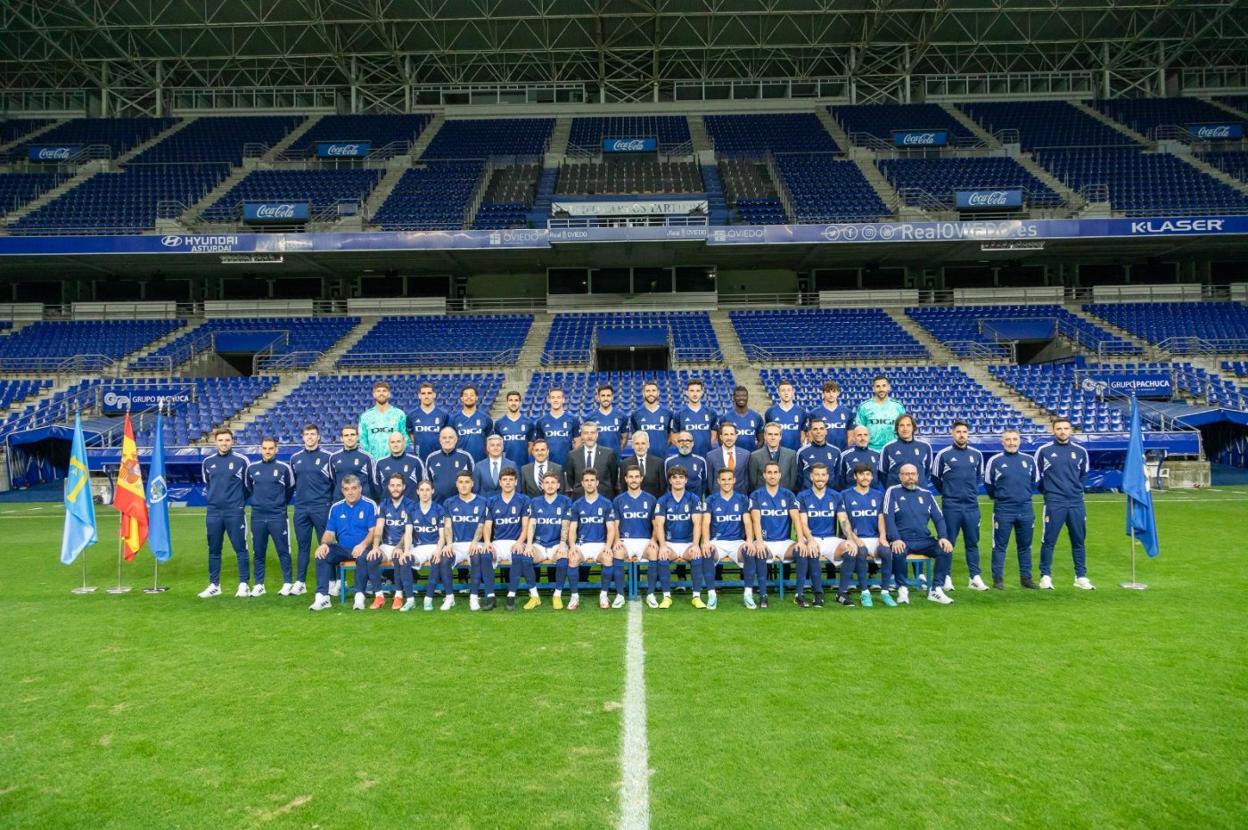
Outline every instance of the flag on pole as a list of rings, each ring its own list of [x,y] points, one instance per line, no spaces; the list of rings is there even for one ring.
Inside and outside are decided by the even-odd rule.
[[[80,416],[76,415],[68,473],[64,487],[64,500],[65,516],[61,554],[60,559],[63,564],[72,564],[87,546],[96,544],[98,540],[93,502],[89,482],[89,473]]]
[[[158,412],[155,429],[152,461],[149,470],[149,480],[147,488],[147,505],[149,522],[148,531],[148,544],[157,562],[166,562],[171,556],[171,543],[169,531],[169,520],[165,474],[163,439],[163,414]]]
[[[131,421],[128,411],[125,417],[122,456],[114,491],[113,504],[121,514],[120,533],[123,542],[125,559],[131,562],[141,548],[148,535],[148,512]]]
[[[1145,461],[1138,401],[1132,396],[1129,444],[1124,468],[1123,491],[1127,496],[1126,533],[1140,542],[1149,556],[1154,557],[1159,554],[1159,543],[1149,481],[1145,468]]]

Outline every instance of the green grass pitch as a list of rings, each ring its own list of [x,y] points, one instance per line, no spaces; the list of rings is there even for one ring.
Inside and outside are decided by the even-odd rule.
[[[1006,592],[969,595],[959,545],[954,606],[798,610],[790,602],[748,613],[730,591],[716,613],[695,611],[683,597],[670,612],[644,611],[652,827],[1243,827],[1248,825],[1248,653],[1244,609],[1248,490],[1224,490],[1157,494],[1164,555],[1140,564],[1143,594],[1116,587],[1130,575],[1121,496],[1089,497],[1089,567],[1097,592],[1075,591],[1066,541],[1058,546],[1053,594],[1021,591],[1012,552]],[[124,570],[133,594],[71,596],[81,569],[59,565],[60,507],[0,505],[5,555],[0,585],[0,827],[612,827],[617,820],[626,625],[623,611],[535,612],[454,613],[306,612],[309,598],[196,599],[206,580],[202,511],[174,510],[175,559],[160,573],[171,593],[146,597],[153,565],[147,552]],[[88,551],[90,581],[102,588],[116,580],[115,511],[99,507],[101,543]],[[223,586],[231,594],[234,563],[227,545]],[[281,575],[270,553],[269,589]]]

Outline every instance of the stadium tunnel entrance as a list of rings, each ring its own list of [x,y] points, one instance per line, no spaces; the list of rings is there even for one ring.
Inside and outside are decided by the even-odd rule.
[[[670,335],[666,327],[656,326],[628,328],[597,328],[594,339],[594,360],[598,371],[664,371],[670,368]]]

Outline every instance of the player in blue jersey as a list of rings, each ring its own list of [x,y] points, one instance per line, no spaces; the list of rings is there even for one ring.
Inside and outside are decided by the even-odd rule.
[[[411,432],[415,455],[423,460],[428,454],[437,450],[439,445],[438,438],[440,431],[448,424],[449,414],[436,404],[437,395],[432,383],[422,382],[419,387],[419,406],[408,415],[408,427]]]
[[[896,439],[884,446],[880,456],[880,474],[886,489],[900,483],[899,470],[903,464],[914,464],[918,474],[917,486],[926,489],[931,489],[930,476],[933,454],[930,444],[916,437],[917,428],[914,418],[908,414],[903,414],[897,418],[895,423]]]
[[[867,464],[873,472],[878,472],[880,465],[880,453],[869,448],[870,432],[865,426],[855,425],[849,432],[849,446],[842,452],[840,462],[840,474],[838,483],[841,489],[848,489],[856,484],[855,470],[859,464]],[[875,475],[872,475],[871,487],[879,492],[882,496],[884,488]]]
[[[838,533],[838,516],[842,509],[839,493],[829,486],[829,467],[817,461],[810,469],[811,486],[797,495],[798,509],[798,533],[795,604],[802,608],[809,607],[804,595],[804,584],[809,581],[813,594],[813,607],[823,607],[822,562],[827,559],[841,570],[837,602],[842,605],[853,607],[847,595],[851,573],[859,575],[860,589],[864,589],[866,582],[866,557],[859,564],[856,547],[851,548]],[[864,597],[864,605],[871,606],[869,594]]]
[[[449,424],[455,428],[458,436],[458,446],[470,455],[475,463],[485,457],[485,440],[493,431],[493,422],[485,411],[481,410],[478,405],[478,389],[470,384],[463,387],[460,394],[460,409],[450,416]]]
[[[807,418],[807,430],[809,441],[797,454],[800,471],[801,488],[806,489],[811,486],[810,469],[816,463],[822,463],[830,473],[830,482],[837,481],[836,474],[839,470],[841,453],[840,449],[827,440],[828,434],[826,423],[821,417],[814,416]]]
[[[767,462],[763,471],[764,486],[757,488],[750,496],[750,514],[754,532],[754,553],[762,559],[760,574],[756,568],[759,592],[758,607],[767,609],[766,578],[767,563],[791,561],[796,546],[791,537],[798,520],[798,507],[795,495],[789,490],[780,486],[780,465],[775,462]],[[751,608],[755,607],[752,599],[747,595],[746,607]]]
[[[372,540],[372,552],[378,554],[380,561],[389,560],[393,568],[395,589],[392,609],[409,613],[415,606],[413,570],[414,557],[410,553],[412,535],[411,520],[416,506],[405,494],[407,479],[401,472],[393,472],[382,482],[388,494],[379,505],[376,525]],[[371,607],[375,610],[384,606],[385,598],[380,588],[380,568],[374,602]]]
[[[317,585],[313,603],[309,609],[313,611],[327,610],[331,605],[329,585],[330,577],[340,563],[354,561],[356,571],[354,610],[364,610],[366,579],[363,575],[368,572],[377,512],[377,504],[362,494],[362,481],[352,473],[343,477],[341,492],[344,498],[331,506],[326,529],[315,552]]]
[[[993,544],[991,564],[994,589],[1003,590],[1005,559],[1011,535],[1015,535],[1021,587],[1033,590],[1040,588],[1032,579],[1032,548],[1034,532],[1034,512],[1032,497],[1037,478],[1034,458],[1020,452],[1021,437],[1017,429],[1007,429],[1002,434],[1003,452],[988,461],[984,476],[984,484],[988,496],[993,499]]]
[[[472,476],[470,472],[460,472],[456,480],[457,493],[442,504],[446,515],[446,529],[455,566],[468,564],[470,572],[470,584],[469,605],[471,611],[492,610],[495,606],[493,565],[492,558],[482,543],[482,527],[486,519],[487,502],[472,491]]]
[[[295,484],[293,472],[288,463],[277,460],[277,443],[275,438],[266,436],[260,442],[260,459],[249,464],[246,473],[247,490],[251,493],[251,521],[254,581],[251,597],[264,596],[268,539],[272,537],[283,575],[283,583],[279,591],[282,596],[289,595],[293,587],[287,516],[287,508],[294,491]]]
[[[536,419],[534,435],[545,439],[549,450],[549,459],[562,467],[567,465],[568,454],[578,442],[580,430],[580,419],[565,409],[565,397],[563,389],[555,386],[548,391],[548,410]]]
[[[686,383],[686,395],[687,403],[674,414],[672,425],[673,433],[688,432],[693,438],[692,450],[694,454],[704,457],[718,441],[717,433],[719,420],[717,414],[701,403],[706,389],[704,383],[700,378],[690,378]]]
[[[340,493],[343,479],[348,475],[355,475],[361,482],[363,495],[375,503],[374,495],[376,491],[376,467],[374,458],[359,447],[359,428],[352,423],[341,427],[340,436],[342,449],[332,454],[330,464],[335,483],[335,492]]]
[[[528,581],[530,600],[524,607],[527,611],[540,605],[535,572],[531,556],[527,553],[523,540],[526,535],[529,498],[517,491],[518,474],[513,467],[504,467],[499,477],[500,493],[489,499],[483,533],[483,542],[487,551],[492,555],[496,564],[509,566],[509,577],[506,607],[507,611],[514,611],[516,606],[516,595],[522,579]]]
[[[533,420],[521,413],[521,393],[513,390],[506,393],[506,412],[494,424],[494,433],[503,439],[503,456],[519,471],[528,461],[531,449],[530,444],[535,436],[535,425]]]
[[[562,478],[560,474],[548,471],[542,478],[542,494],[531,499],[528,508],[528,523],[525,547],[537,564],[553,562],[556,566],[555,587],[552,599],[552,607],[556,610],[563,609],[562,588],[568,576],[569,549],[568,538],[572,504],[568,497],[560,493]]]
[[[766,423],[778,423],[782,429],[781,446],[797,452],[803,443],[803,426],[806,420],[805,410],[794,401],[794,386],[790,380],[782,379],[777,387],[778,401],[766,410],[763,417]]]
[[[643,384],[642,390],[643,402],[642,406],[633,411],[629,420],[629,431],[634,434],[640,431],[646,432],[650,440],[650,451],[661,458],[665,457],[668,452],[672,427],[672,412],[659,404],[659,386],[653,381],[648,381]]]
[[[895,607],[896,603],[889,592],[889,584],[893,577],[893,555],[888,543],[882,509],[883,493],[872,488],[875,467],[861,462],[853,470],[854,485],[841,491],[841,511],[838,517],[843,537],[849,545],[855,548],[857,557],[864,563],[874,560],[878,563],[881,597],[886,606]],[[869,593],[865,588],[861,593],[864,607],[871,605]]]
[[[666,609],[672,607],[670,573],[672,561],[693,563],[693,603],[696,608],[706,608],[701,598],[701,588],[704,572],[701,562],[710,561],[714,566],[714,560],[704,556],[700,547],[703,507],[701,496],[687,489],[688,475],[683,466],[676,464],[667,470],[669,489],[657,502],[654,520],[654,537],[657,550],[656,560],[648,567],[648,591],[646,600],[648,607]],[[659,601],[656,594],[656,581],[664,597]]]
[[[574,610],[579,606],[578,583],[580,565],[599,564],[601,568],[599,607],[604,610],[611,607],[609,595],[615,573],[612,552],[615,548],[618,526],[612,501],[598,492],[598,474],[592,469],[587,469],[582,473],[581,484],[584,494],[572,503],[569,531],[569,569],[573,573],[571,598],[567,609]],[[615,587],[616,593],[615,608],[623,607],[626,601],[623,582],[616,582]]]
[[[399,473],[405,480],[405,497],[413,501],[417,496],[417,486],[425,477],[424,465],[422,460],[405,451],[406,437],[398,432],[390,433],[388,441],[388,454],[376,461],[376,477],[380,487],[385,490],[391,474]]]
[[[236,554],[240,581],[235,597],[250,597],[250,564],[247,553],[245,503],[248,494],[246,470],[251,460],[233,449],[233,432],[227,428],[219,428],[213,432],[216,452],[203,460],[201,470],[207,504],[206,521],[208,551],[209,585],[197,595],[202,598],[219,597],[223,538],[227,535]]]
[[[471,475],[474,465],[473,457],[457,445],[459,437],[455,428],[450,425],[443,427],[439,435],[440,447],[424,459],[425,474],[433,486],[435,499],[440,503],[451,497],[457,492],[456,482],[460,474],[466,471]]]
[[[978,502],[979,488],[983,481],[984,457],[979,450],[969,445],[969,426],[965,421],[955,420],[951,426],[952,444],[935,454],[932,464],[932,484],[941,494],[941,507],[944,514],[950,542],[956,546],[959,535],[963,534],[970,589],[980,591],[990,590],[982,579],[979,552],[980,512]],[[953,590],[951,576],[943,587],[946,592]]]
[[[623,456],[626,446],[628,416],[614,405],[614,390],[610,384],[604,383],[597,387],[595,398],[595,406],[588,411],[582,419],[582,423],[593,422],[598,424],[599,430],[598,444],[611,449],[618,459]]]
[[[421,567],[428,566],[429,574],[423,605],[424,611],[433,611],[435,587],[445,560],[445,576],[443,584],[449,587],[452,583],[453,554],[441,555],[449,543],[445,530],[445,513],[441,506],[434,498],[432,482],[425,480],[420,483],[417,491],[418,497],[411,511],[410,520],[412,532],[410,553],[414,570],[418,572]],[[449,610],[450,605],[446,605],[443,610]],[[448,599],[452,596],[448,590]]]
[[[717,607],[716,568],[719,562],[731,562],[742,568],[744,580],[748,586],[751,580],[745,578],[745,555],[753,541],[752,523],[749,519],[749,498],[736,488],[735,469],[723,468],[718,471],[718,489],[706,499],[704,504],[703,527],[701,537],[703,554],[710,559],[709,565],[704,563],[704,576],[709,582],[707,608],[713,610]]]
[[[1041,446],[1034,454],[1040,492],[1044,495],[1043,534],[1040,561],[1041,578],[1040,589],[1052,590],[1052,566],[1056,543],[1064,526],[1067,530],[1071,546],[1075,577],[1074,586],[1084,590],[1095,590],[1087,576],[1086,565],[1086,508],[1084,500],[1084,483],[1089,471],[1089,458],[1087,450],[1073,441],[1073,426],[1067,418],[1057,418],[1051,424],[1054,440]]]
[[[613,555],[616,572],[615,578],[617,586],[623,584],[625,562],[647,561],[653,563],[657,558],[657,549],[653,537],[653,520],[658,500],[653,495],[642,490],[642,473],[636,465],[625,469],[623,476],[625,491],[613,499],[618,523],[618,539]]]
[[[827,380],[821,388],[822,402],[808,412],[807,432],[811,418],[822,418],[827,428],[826,442],[838,450],[843,450],[847,443],[847,431],[853,419],[853,413],[845,406],[838,401],[842,390],[835,380]]]
[[[761,437],[765,422],[761,414],[749,408],[749,392],[744,386],[736,386],[733,393],[733,408],[720,415],[720,423],[733,423],[737,428],[738,433],[736,445],[751,453],[761,445]]]
[[[323,535],[330,505],[335,500],[334,482],[330,466],[331,454],[320,446],[320,430],[316,424],[308,423],[302,430],[303,448],[291,456],[290,463],[295,480],[295,490],[292,502],[294,506],[293,522],[296,542],[296,579],[291,588],[291,595],[306,594],[306,576],[314,539],[318,539]]]

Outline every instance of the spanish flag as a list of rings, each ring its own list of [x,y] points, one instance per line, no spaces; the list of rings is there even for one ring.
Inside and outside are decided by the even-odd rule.
[[[135,557],[147,538],[148,532],[148,512],[137,452],[137,448],[129,413],[125,417],[122,456],[114,491],[113,504],[121,514],[120,534],[123,541],[125,560],[130,561]]]

